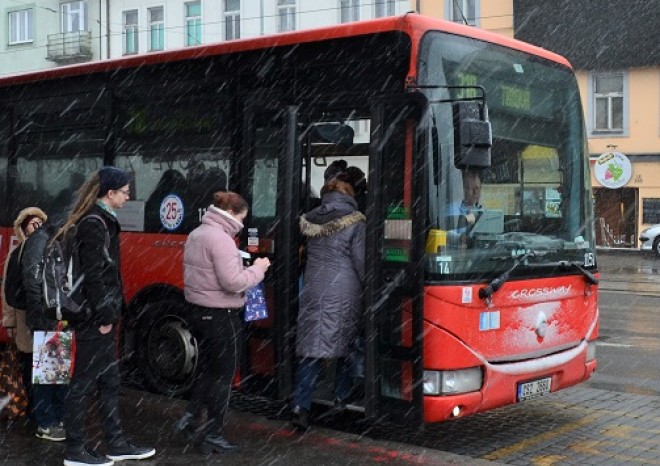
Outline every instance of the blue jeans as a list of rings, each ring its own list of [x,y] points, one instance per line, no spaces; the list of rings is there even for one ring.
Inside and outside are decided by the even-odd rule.
[[[311,410],[312,398],[322,372],[325,359],[317,358],[301,358],[298,364],[296,376],[296,385],[294,397],[294,406],[298,406],[308,411]],[[335,379],[335,397],[340,400],[345,400],[350,393],[352,385],[351,369],[351,365],[348,358],[338,358],[337,361]]]
[[[32,387],[32,412],[35,421],[40,427],[45,428],[57,425],[63,420],[64,402],[66,394],[69,385],[58,385],[34,384]]]

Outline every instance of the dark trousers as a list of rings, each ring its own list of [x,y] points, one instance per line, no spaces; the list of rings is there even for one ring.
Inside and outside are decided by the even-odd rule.
[[[63,419],[64,405],[68,387],[67,385],[36,384],[32,386],[32,413],[35,421],[40,427],[45,428],[59,424]]]
[[[301,358],[298,363],[296,375],[296,384],[294,396],[294,405],[309,411],[311,407],[313,394],[318,384],[326,359],[316,358]],[[337,399],[344,401],[349,396],[352,385],[351,371],[352,367],[348,358],[338,358],[336,366],[335,383],[335,395]]]
[[[76,450],[84,446],[86,437],[85,426],[85,420],[93,394],[98,391],[99,410],[104,434],[108,445],[119,445],[124,441],[120,423],[118,402],[120,379],[114,330],[105,335],[98,334],[94,339],[76,339],[76,344],[74,372],[66,400],[64,423],[67,434],[67,450]]]
[[[57,425],[63,420],[64,404],[65,398],[69,385],[33,384],[32,380],[33,354],[19,352],[19,359],[26,389],[29,400],[29,413],[31,418],[37,423],[39,427],[45,428]]]
[[[232,380],[237,369],[241,342],[240,340],[242,324],[239,310],[235,309],[205,308],[201,306],[191,305],[191,319],[193,334],[197,340],[198,350],[198,363],[192,396],[188,404],[187,411],[193,414],[196,420],[200,418],[205,407],[208,412],[207,422],[203,425],[198,427],[197,432],[202,436],[221,433],[223,427],[230,397]]]

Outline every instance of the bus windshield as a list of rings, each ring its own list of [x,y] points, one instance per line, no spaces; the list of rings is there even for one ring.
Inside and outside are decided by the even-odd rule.
[[[482,41],[435,32],[425,35],[420,53],[419,84],[430,87],[426,92],[430,102],[429,119],[437,137],[431,138],[436,146],[428,150],[429,234],[426,246],[426,272],[431,280],[489,278],[508,270],[517,259],[522,257],[512,276],[546,276],[563,268],[575,272],[570,263],[589,268],[595,267],[591,196],[579,91],[572,70],[550,61]],[[487,168],[469,167],[457,168],[454,163],[454,127],[451,102],[479,97],[483,93],[474,86],[483,87],[492,129],[491,165]]]

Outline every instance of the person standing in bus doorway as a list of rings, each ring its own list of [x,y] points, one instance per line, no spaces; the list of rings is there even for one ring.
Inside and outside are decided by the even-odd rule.
[[[47,215],[38,207],[27,207],[19,213],[14,223],[14,231],[19,243],[6,262],[3,285],[3,327],[13,330],[15,342],[18,348],[24,383],[29,395],[29,407],[31,416],[37,424],[36,437],[52,441],[65,441],[66,435],[62,422],[66,385],[32,384],[32,368],[33,336],[31,329],[33,325],[28,316],[32,316],[34,304],[25,281],[25,271],[32,263],[42,260],[41,256],[36,256],[27,245],[31,236],[38,230],[47,219]],[[53,330],[55,322],[45,322],[40,329]]]
[[[199,446],[202,453],[209,454],[215,451],[236,451],[240,448],[224,438],[222,432],[230,397],[231,385],[237,367],[241,342],[240,330],[242,326],[241,312],[245,302],[244,292],[262,281],[270,265],[269,258],[257,258],[251,266],[245,267],[234,239],[244,227],[243,222],[248,212],[248,204],[239,194],[232,192],[214,192],[213,203],[204,214],[201,225],[191,232],[185,244],[184,257],[184,287],[185,297],[188,302],[193,333],[197,340],[199,359],[192,396],[184,414],[175,425],[175,430]],[[208,414],[206,423],[201,424],[200,420],[205,409]]]
[[[296,354],[299,358],[296,376],[293,413],[293,425],[300,430],[307,430],[313,394],[326,359],[337,359],[335,383],[335,407],[343,408],[352,386],[349,357],[353,343],[358,334],[362,321],[362,296],[365,276],[365,240],[366,218],[358,209],[353,190],[349,183],[335,179],[327,183],[321,190],[322,204],[301,217],[300,223],[301,233],[306,239],[307,260],[304,273],[304,286],[302,292],[298,317]]]
[[[155,449],[135,446],[126,439],[122,430],[119,415],[119,393],[120,377],[117,354],[116,327],[124,305],[122,282],[120,275],[120,250],[119,234],[121,229],[115,211],[123,206],[130,196],[128,173],[116,167],[103,167],[89,177],[79,190],[78,198],[71,213],[57,235],[63,235],[75,226],[75,236],[80,263],[80,272],[85,275],[82,284],[83,294],[89,306],[90,316],[84,321],[74,323],[76,348],[75,353],[75,368],[69,388],[65,409],[65,426],[67,430],[67,445],[64,466],[92,465],[112,465],[115,460],[142,459],[155,455]],[[85,446],[86,435],[85,424],[88,403],[94,391],[98,391],[101,422],[108,449],[106,457],[99,456]],[[99,216],[102,220],[86,218],[90,215]]]

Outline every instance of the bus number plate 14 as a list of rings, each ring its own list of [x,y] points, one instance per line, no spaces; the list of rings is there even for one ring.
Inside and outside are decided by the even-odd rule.
[[[517,397],[518,401],[522,401],[538,397],[550,393],[551,389],[551,377],[541,379],[525,383],[518,384]]]

